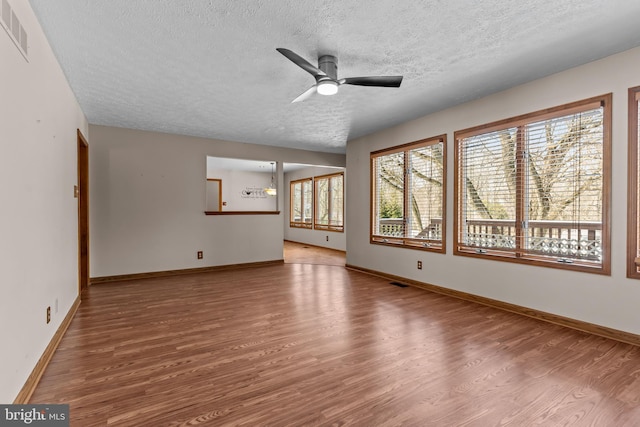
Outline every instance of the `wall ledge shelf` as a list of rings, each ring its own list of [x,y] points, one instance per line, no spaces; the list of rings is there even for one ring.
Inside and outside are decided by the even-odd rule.
[[[281,211],[205,211],[205,215],[279,215]]]

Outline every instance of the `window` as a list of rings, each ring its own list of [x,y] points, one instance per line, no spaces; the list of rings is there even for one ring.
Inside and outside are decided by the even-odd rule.
[[[640,128],[640,110],[639,106],[640,100],[640,86],[638,87],[630,88],[628,97],[629,107],[628,135],[629,143],[629,152],[628,157],[629,161],[628,202],[628,226],[627,277],[632,278],[640,279],[640,227],[638,216],[640,199],[639,194],[640,189],[639,158],[640,152],[639,148],[640,140],[639,136]]]
[[[455,132],[456,148],[455,162],[456,168],[454,229],[456,241],[453,254],[505,260],[577,270],[610,274],[610,250],[609,227],[611,94],[465,130]]]
[[[319,229],[333,231],[344,231],[343,213],[344,177],[342,173],[315,177],[314,176],[315,186],[315,213],[314,228]]]
[[[446,140],[446,134],[435,137],[371,153],[372,210],[370,242],[377,244],[394,245],[445,253]]]
[[[312,228],[312,210],[313,196],[312,179],[310,178],[290,182],[290,227],[308,228]]]

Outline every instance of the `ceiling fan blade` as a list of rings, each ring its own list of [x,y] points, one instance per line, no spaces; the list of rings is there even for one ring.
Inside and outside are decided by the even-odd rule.
[[[307,61],[306,60],[290,50],[283,48],[277,48],[276,50],[286,57],[301,68],[313,75],[317,82],[321,77],[327,77],[327,74]]]
[[[317,88],[316,86],[318,85],[313,85],[308,89],[292,101],[292,103],[301,102],[309,98],[315,93],[316,93]]]
[[[338,84],[347,84],[365,86],[388,87],[400,87],[403,77],[404,76],[373,76],[369,77],[352,77],[338,80]]]

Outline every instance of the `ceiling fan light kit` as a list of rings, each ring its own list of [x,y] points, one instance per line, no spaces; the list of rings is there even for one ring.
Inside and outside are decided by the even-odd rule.
[[[323,95],[335,95],[338,91],[339,85],[348,84],[362,86],[387,87],[399,88],[403,78],[402,76],[381,76],[353,77],[341,79],[337,79],[337,57],[330,55],[319,56],[317,68],[303,58],[290,50],[283,48],[275,49],[295,64],[312,75],[317,82],[291,102],[297,102],[304,101],[316,93]]]
[[[329,80],[325,81],[322,81],[317,84],[316,89],[318,94],[325,95],[335,95],[338,91],[338,85],[336,82]]]

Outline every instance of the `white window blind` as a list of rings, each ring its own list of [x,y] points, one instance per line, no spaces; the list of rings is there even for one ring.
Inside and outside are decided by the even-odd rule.
[[[517,128],[507,128],[500,130],[467,138],[463,141],[462,160],[462,184],[464,201],[462,206],[464,230],[461,234],[462,244],[471,247],[480,248],[515,249],[516,207],[516,150]]]
[[[329,180],[322,178],[315,178],[316,192],[315,208],[316,206],[315,224],[316,228],[324,226],[328,226],[329,222]]]
[[[525,156],[523,164],[525,168],[524,190],[521,195],[525,198],[525,250],[533,253],[570,259],[580,259],[601,262],[603,196],[603,108],[596,109],[526,125]]]
[[[415,239],[437,241],[442,241],[441,227],[443,214],[443,162],[442,143],[410,149],[408,153],[409,163],[407,172],[409,192],[407,215],[407,224],[406,237]]]
[[[344,174],[338,175],[330,178],[330,193],[329,198],[330,202],[329,219],[329,226],[337,228],[335,229],[343,230],[344,226]]]
[[[303,222],[311,226],[313,221],[312,217],[313,209],[313,193],[312,180],[310,179],[302,182],[303,192],[303,198],[302,202],[303,210]]]
[[[298,182],[294,183],[292,181],[291,186],[291,222],[300,223],[302,222],[302,183]]]

